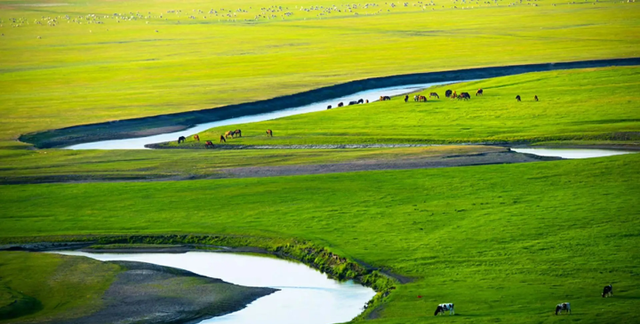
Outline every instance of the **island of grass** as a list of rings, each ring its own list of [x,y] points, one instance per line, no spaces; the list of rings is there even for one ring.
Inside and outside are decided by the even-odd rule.
[[[203,277],[187,271],[145,263],[124,261],[102,262],[83,257],[23,252],[1,252],[0,257],[0,323],[72,323],[76,324],[103,323],[184,323],[234,312],[241,309],[254,300],[277,291],[271,288],[245,287],[227,283],[218,279]]]

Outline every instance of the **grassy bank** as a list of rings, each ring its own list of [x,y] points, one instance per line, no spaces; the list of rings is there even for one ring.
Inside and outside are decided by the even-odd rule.
[[[66,1],[63,5],[43,4],[39,1],[5,1],[1,1],[0,84],[1,113],[0,138],[6,142],[28,132],[96,122],[207,108],[274,97],[347,81],[370,77],[484,66],[639,56],[638,4],[603,1],[570,4],[557,0],[516,3],[498,1],[490,4],[449,2],[393,4],[382,1],[355,3],[343,1],[283,1],[279,3],[218,1],[214,4],[202,1],[167,1],[150,3],[146,1]],[[335,6],[330,13],[323,12]]]
[[[229,140],[229,144],[262,144],[281,145],[306,144],[398,143],[468,143],[491,142],[504,143],[511,142],[588,141],[592,143],[640,143],[640,97],[629,90],[639,88],[640,67],[610,68],[557,71],[525,74],[437,87],[425,90],[419,93],[428,96],[431,91],[440,94],[440,99],[432,98],[426,102],[414,102],[413,97],[405,104],[403,96],[393,98],[389,101],[371,103],[288,117],[265,122],[218,127],[199,135],[202,140],[212,140],[217,143],[219,136],[229,129],[242,129],[243,137]],[[472,97],[469,101],[450,100],[443,95],[447,89],[470,93]],[[265,129],[273,129],[275,137],[271,138],[265,135]],[[481,88],[485,91],[483,96],[475,96],[476,90]],[[186,145],[205,145],[189,139]],[[519,94],[523,99],[520,103],[514,99]],[[533,101],[536,94],[541,101]]]
[[[552,313],[555,303],[570,301],[574,309],[573,319],[589,322],[628,322],[637,317],[637,250],[628,247],[639,246],[637,233],[639,156],[627,155],[600,159],[411,171],[352,173],[334,175],[182,182],[0,186],[0,203],[5,207],[2,235],[5,239],[49,235],[102,234],[209,233],[275,237],[295,237],[328,247],[334,253],[388,268],[415,281],[398,287],[380,311],[379,323],[412,323],[432,321],[433,304],[455,302],[458,314],[451,321],[481,323],[499,321],[525,323],[556,321]],[[616,287],[616,297],[604,300],[599,295],[601,287],[610,283]]]

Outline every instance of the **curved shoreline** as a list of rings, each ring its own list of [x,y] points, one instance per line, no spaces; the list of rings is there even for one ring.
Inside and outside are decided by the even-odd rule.
[[[259,101],[225,106],[217,108],[139,118],[76,126],[21,135],[18,140],[33,144],[36,148],[54,148],[89,142],[142,137],[187,129],[197,124],[288,109],[338,97],[365,90],[419,83],[442,82],[465,79],[481,79],[526,73],[568,69],[640,65],[640,57],[633,58],[594,60],[567,62],[530,64],[506,66],[476,68],[381,77],[353,81],[290,95]]]

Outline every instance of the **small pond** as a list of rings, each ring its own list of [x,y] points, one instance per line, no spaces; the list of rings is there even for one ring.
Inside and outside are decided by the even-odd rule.
[[[238,312],[205,320],[199,323],[229,323],[240,324],[269,323],[296,324],[300,323],[321,324],[348,322],[363,311],[363,305],[376,295],[373,290],[350,281],[346,282],[339,282],[328,278],[323,274],[300,263],[272,258],[226,253],[204,252],[190,252],[178,254],[160,253],[138,253],[126,254],[92,253],[74,251],[56,252],[56,253],[88,257],[103,261],[120,260],[145,262],[187,270],[200,275],[221,279],[227,282],[247,286],[271,287],[281,289],[276,293],[260,298]]]

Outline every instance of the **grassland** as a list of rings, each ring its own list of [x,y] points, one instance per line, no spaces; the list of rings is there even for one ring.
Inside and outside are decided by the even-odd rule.
[[[43,4],[39,1],[2,1],[0,55],[1,145],[6,147],[22,133],[95,122],[207,108],[274,97],[356,79],[397,74],[512,64],[639,56],[639,4],[605,1],[570,4],[554,0],[514,3],[498,1],[491,4],[438,1],[433,5],[410,2],[407,7],[376,2],[376,7],[354,9],[345,7],[352,2],[319,0],[275,3],[219,1],[214,5],[205,1],[173,2],[120,1],[64,1],[68,5]],[[272,5],[285,7],[276,19],[250,20]],[[303,11],[300,7],[333,6],[342,11],[319,16],[322,10]],[[220,13],[215,19],[208,13],[212,6]],[[294,14],[280,19],[288,11]]]
[[[430,170],[354,173],[330,175],[184,182],[0,186],[0,203],[4,209],[2,238],[62,235],[109,234],[212,233],[275,237],[297,237],[325,245],[337,253],[389,268],[396,273],[415,278],[414,282],[400,286],[389,298],[376,323],[413,323],[433,321],[433,303],[455,302],[459,314],[449,320],[456,322],[486,323],[499,321],[513,323],[533,323],[562,321],[552,315],[554,304],[570,301],[575,309],[570,319],[583,322],[630,323],[638,316],[638,240],[639,155],[627,155],[600,159]],[[612,282],[617,289],[615,298],[603,300],[599,295],[601,287]]]

